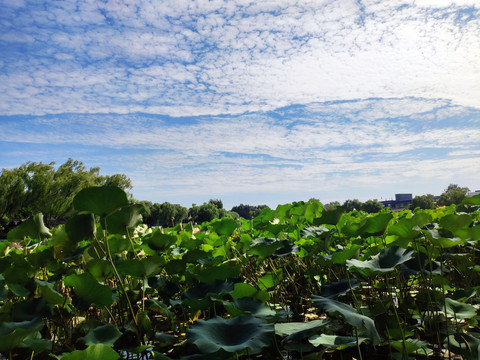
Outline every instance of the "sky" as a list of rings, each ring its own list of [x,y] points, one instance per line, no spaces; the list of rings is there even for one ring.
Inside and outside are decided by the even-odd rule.
[[[70,158],[82,161],[87,168],[100,166],[102,174],[124,173],[133,181],[132,195],[138,200],[177,203],[187,207],[220,198],[227,209],[242,203],[275,205],[316,198],[325,203],[350,199],[392,199],[396,193],[440,194],[452,183],[475,190],[480,188],[480,4],[477,0],[316,0],[312,1],[182,0],[70,0],[56,1],[0,0],[0,168],[11,169],[29,161],[62,164]]]

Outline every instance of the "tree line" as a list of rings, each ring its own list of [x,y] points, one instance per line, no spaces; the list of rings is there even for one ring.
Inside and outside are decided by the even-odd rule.
[[[4,237],[7,231],[23,220],[38,212],[42,212],[47,226],[53,226],[67,219],[72,212],[72,201],[74,197],[81,189],[92,186],[114,185],[120,187],[127,192],[132,189],[132,182],[125,174],[101,175],[99,167],[86,168],[82,162],[70,159],[65,163],[57,167],[53,161],[49,164],[30,162],[13,169],[2,169],[0,176],[0,238]],[[145,200],[138,202],[144,205],[143,222],[149,226],[173,226],[188,221],[200,223],[222,217],[251,219],[259,215],[266,205],[252,205],[242,204],[235,206],[230,210],[225,209],[221,200],[217,199],[212,199],[200,205],[194,204],[189,208],[167,202],[161,203],[154,203]],[[437,198],[430,194],[417,196],[413,198],[410,208],[430,209],[439,206],[459,204],[470,189],[452,184]],[[383,208],[383,204],[375,199],[362,202],[357,199],[350,199],[341,204],[336,201],[325,204],[323,208],[330,209],[342,206],[346,213],[354,210],[375,213]],[[129,194],[133,202],[133,197]]]

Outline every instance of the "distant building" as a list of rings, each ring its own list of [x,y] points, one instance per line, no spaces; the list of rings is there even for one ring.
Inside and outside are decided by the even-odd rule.
[[[413,198],[412,194],[395,194],[395,200],[390,200],[380,201],[383,205],[384,208],[388,207],[392,209],[403,209],[408,207],[411,203]]]
[[[469,192],[465,195],[469,197],[473,196],[478,195],[480,194],[480,190],[476,190],[474,191]]]

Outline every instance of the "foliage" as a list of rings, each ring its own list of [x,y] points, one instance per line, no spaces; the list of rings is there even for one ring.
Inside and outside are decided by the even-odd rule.
[[[369,213],[375,213],[379,211],[383,208],[383,205],[376,199],[372,199],[374,200],[368,200],[362,204],[361,209]]]
[[[243,204],[241,204],[236,206],[232,207],[231,211],[236,213],[241,217],[245,219],[251,219],[259,215],[263,209],[267,208],[267,206],[265,205],[259,205],[255,206]]]
[[[362,209],[363,203],[357,199],[352,199],[354,200],[349,199],[345,201],[342,206],[345,208],[345,211],[350,212],[355,210],[359,210],[358,211]]]
[[[394,359],[460,357],[467,359],[478,359],[480,342],[479,327],[480,282],[478,260],[480,233],[480,195],[467,198],[460,204],[434,209],[394,212],[383,209],[375,214],[357,210],[345,213],[343,207],[327,208],[316,200],[280,205],[275,209],[264,208],[254,219],[218,218],[200,223],[151,228],[139,223],[144,204],[134,204],[121,189],[109,186],[82,189],[73,200],[74,214],[66,224],[47,229],[40,213],[11,231],[6,241],[0,244],[0,353],[5,358],[110,359],[125,358],[186,359],[302,359],[390,358]]]
[[[221,200],[215,199],[211,199],[208,203],[204,203],[198,207],[196,204],[193,204],[189,211],[190,218],[193,222],[200,223],[211,221],[214,219],[219,218],[226,217],[234,219],[234,218],[238,218],[238,214],[232,211],[229,211],[223,208],[223,204]]]
[[[145,208],[144,217],[144,223],[149,226],[161,226],[165,227],[174,226],[180,224],[187,218],[188,214],[188,209],[180,205],[176,204],[172,204],[168,202],[160,203],[152,203],[148,201],[141,201]]]
[[[438,206],[448,206],[454,204],[460,204],[470,190],[466,187],[460,187],[455,184],[450,184],[444,192],[440,196],[437,202]]]
[[[43,213],[46,223],[53,224],[55,220],[68,217],[72,210],[72,201],[74,197],[81,189],[91,186],[99,186],[106,185],[117,186],[124,190],[132,189],[131,180],[121,173],[108,176],[100,175],[100,169],[96,167],[87,170],[82,162],[70,159],[56,169],[54,161],[48,164],[31,162],[24,164],[17,168],[11,169],[2,169],[0,177],[0,232],[10,224],[18,222],[38,212]]]
[[[411,210],[415,210],[416,208],[423,209],[433,209],[435,206],[435,199],[433,195],[431,194],[427,194],[425,195],[415,196],[412,200],[410,207]]]

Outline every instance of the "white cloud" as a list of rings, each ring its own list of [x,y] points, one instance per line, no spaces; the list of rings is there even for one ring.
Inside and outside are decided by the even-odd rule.
[[[458,1],[428,6],[426,2],[405,6],[400,2],[363,2],[363,8],[355,1],[300,2],[294,5],[278,2],[247,3],[242,1],[148,2],[136,3],[109,1],[105,3],[85,2],[76,10],[69,1],[44,9],[33,6],[19,10],[7,7],[3,42],[7,44],[18,43],[28,38],[34,44],[20,55],[27,60],[10,64],[2,73],[0,86],[5,98],[0,105],[0,112],[7,114],[23,113],[102,112],[158,111],[175,116],[226,113],[273,109],[286,105],[322,101],[373,98],[401,98],[408,96],[449,100],[461,105],[480,107],[480,65],[476,60],[480,55],[478,11],[471,2]],[[21,95],[27,84],[21,80],[23,74],[29,74],[32,80],[27,86],[39,88],[34,98],[27,100]],[[2,56],[6,59],[17,54],[9,50]]]

